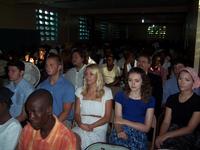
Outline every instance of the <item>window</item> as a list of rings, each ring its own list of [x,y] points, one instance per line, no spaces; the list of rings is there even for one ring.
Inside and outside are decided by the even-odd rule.
[[[79,39],[82,40],[89,40],[89,31],[87,22],[87,18],[83,16],[80,16],[79,19]]]
[[[104,21],[100,22],[100,35],[101,33],[100,37],[102,40],[106,40],[108,36],[108,22]]]
[[[149,38],[154,38],[165,39],[166,37],[166,26],[156,25],[152,25],[148,27],[147,30],[147,34]]]
[[[53,41],[57,40],[58,34],[58,14],[54,12],[49,11],[41,9],[37,9],[35,10],[36,14],[36,30],[39,30],[40,32],[41,41],[43,42],[46,41]]]
[[[113,24],[111,30],[112,28],[112,38],[115,39],[120,39],[120,29],[119,25]]]

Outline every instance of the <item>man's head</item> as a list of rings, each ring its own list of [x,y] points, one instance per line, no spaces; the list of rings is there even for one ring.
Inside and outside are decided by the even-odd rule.
[[[137,59],[137,67],[141,68],[147,73],[151,65],[151,57],[149,55],[145,54],[141,54]]]
[[[49,76],[53,76],[61,73],[62,69],[62,61],[60,57],[58,55],[54,54],[50,54],[47,58],[45,67],[46,71]]]
[[[12,105],[12,102],[11,97],[12,97],[14,93],[12,91],[5,87],[0,87],[0,117],[8,113],[11,105]]]
[[[37,130],[42,129],[46,124],[52,117],[53,114],[52,111],[53,98],[50,92],[44,89],[39,89],[35,91],[28,97],[26,104],[26,109],[28,116],[28,118],[32,127]]]
[[[21,61],[10,61],[8,64],[8,72],[9,80],[13,81],[13,82],[17,83],[23,78],[25,67],[24,63]]]
[[[79,49],[75,49],[72,53],[72,64],[76,67],[81,67],[83,64],[85,60],[85,55],[84,51]]]
[[[108,67],[112,67],[114,64],[114,58],[113,54],[110,54],[106,56],[106,63]]]
[[[178,59],[174,60],[173,66],[173,70],[176,77],[178,77],[180,70],[187,66],[185,61],[182,59]]]

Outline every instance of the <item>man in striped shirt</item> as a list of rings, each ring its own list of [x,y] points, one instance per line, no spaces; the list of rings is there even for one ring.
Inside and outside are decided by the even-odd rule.
[[[75,134],[62,124],[52,112],[52,106],[53,100],[52,96],[48,91],[43,89],[40,89],[35,91],[28,97],[26,105],[27,114],[28,114],[29,123],[25,126],[23,130],[19,141],[18,148],[20,150],[76,150],[76,138]]]

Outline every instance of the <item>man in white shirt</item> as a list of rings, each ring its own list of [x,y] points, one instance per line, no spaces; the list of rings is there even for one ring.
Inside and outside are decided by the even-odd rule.
[[[10,107],[12,103],[11,98],[14,93],[12,91],[5,87],[1,87],[0,90],[0,150],[14,150],[18,142],[19,136],[21,132],[21,126],[18,120],[12,118],[9,112]]]
[[[84,64],[85,60],[85,56],[84,52],[79,49],[75,49],[72,53],[72,63],[74,66],[74,67],[67,71],[64,75],[64,77],[74,85],[75,89],[76,89],[83,86],[83,80],[84,82],[83,78],[86,65]]]

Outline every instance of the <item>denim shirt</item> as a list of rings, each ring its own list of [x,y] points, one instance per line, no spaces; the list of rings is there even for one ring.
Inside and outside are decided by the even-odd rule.
[[[11,116],[15,118],[19,116],[21,113],[24,105],[29,95],[34,91],[34,87],[27,81],[24,79],[23,79],[17,84],[15,84],[12,82],[6,86],[8,88],[15,93],[14,94],[11,98],[13,104],[11,105],[10,112]]]

